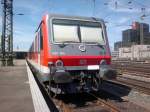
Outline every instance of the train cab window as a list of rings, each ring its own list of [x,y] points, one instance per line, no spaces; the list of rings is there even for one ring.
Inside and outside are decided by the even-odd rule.
[[[57,42],[79,42],[79,36],[78,38],[77,28],[78,28],[76,24],[76,26],[74,25],[53,25],[54,35],[54,41]]]
[[[91,27],[87,26],[89,27],[83,26],[80,27],[81,32],[82,42],[86,42],[89,43],[87,42],[92,43],[98,43],[102,45],[104,45],[104,41],[102,31],[103,30],[99,27]]]
[[[41,27],[40,29],[40,50],[44,49],[43,48],[43,35]]]
[[[93,44],[97,43],[103,45],[105,44],[105,41],[102,26],[100,22],[87,21],[81,20],[75,20],[59,19],[55,19],[51,22],[53,22],[53,41],[56,42],[71,42],[69,43],[82,42],[88,44]]]

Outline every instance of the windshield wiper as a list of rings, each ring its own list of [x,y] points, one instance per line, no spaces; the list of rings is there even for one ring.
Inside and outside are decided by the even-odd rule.
[[[72,41],[64,41],[61,43],[65,44],[63,43],[78,43],[80,42]]]
[[[97,42],[86,42],[84,43],[91,44],[95,44],[100,47],[104,49],[104,46]]]
[[[60,47],[64,47],[68,44],[65,43],[78,43],[80,42],[70,41],[64,41],[60,43],[59,45]]]

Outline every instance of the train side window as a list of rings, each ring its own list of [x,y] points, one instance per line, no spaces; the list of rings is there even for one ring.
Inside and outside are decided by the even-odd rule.
[[[36,35],[36,54],[38,51],[38,35]]]
[[[38,51],[40,54],[40,30],[38,33]]]
[[[43,35],[41,27],[40,29],[40,48],[42,51],[43,47]]]

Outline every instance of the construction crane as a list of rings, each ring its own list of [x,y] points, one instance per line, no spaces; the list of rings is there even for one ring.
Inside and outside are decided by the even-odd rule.
[[[12,66],[13,64],[13,0],[1,0],[2,8],[3,9],[2,12],[3,10],[2,14],[3,12],[2,19],[2,31],[1,46],[1,61],[3,66]]]

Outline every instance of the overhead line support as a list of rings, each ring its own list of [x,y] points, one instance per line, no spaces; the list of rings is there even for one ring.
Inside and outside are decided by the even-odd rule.
[[[13,64],[13,0],[2,0],[1,2],[3,10],[1,11],[3,11],[2,14],[3,12],[2,19],[2,34],[1,49],[1,61],[3,66],[12,66]]]

